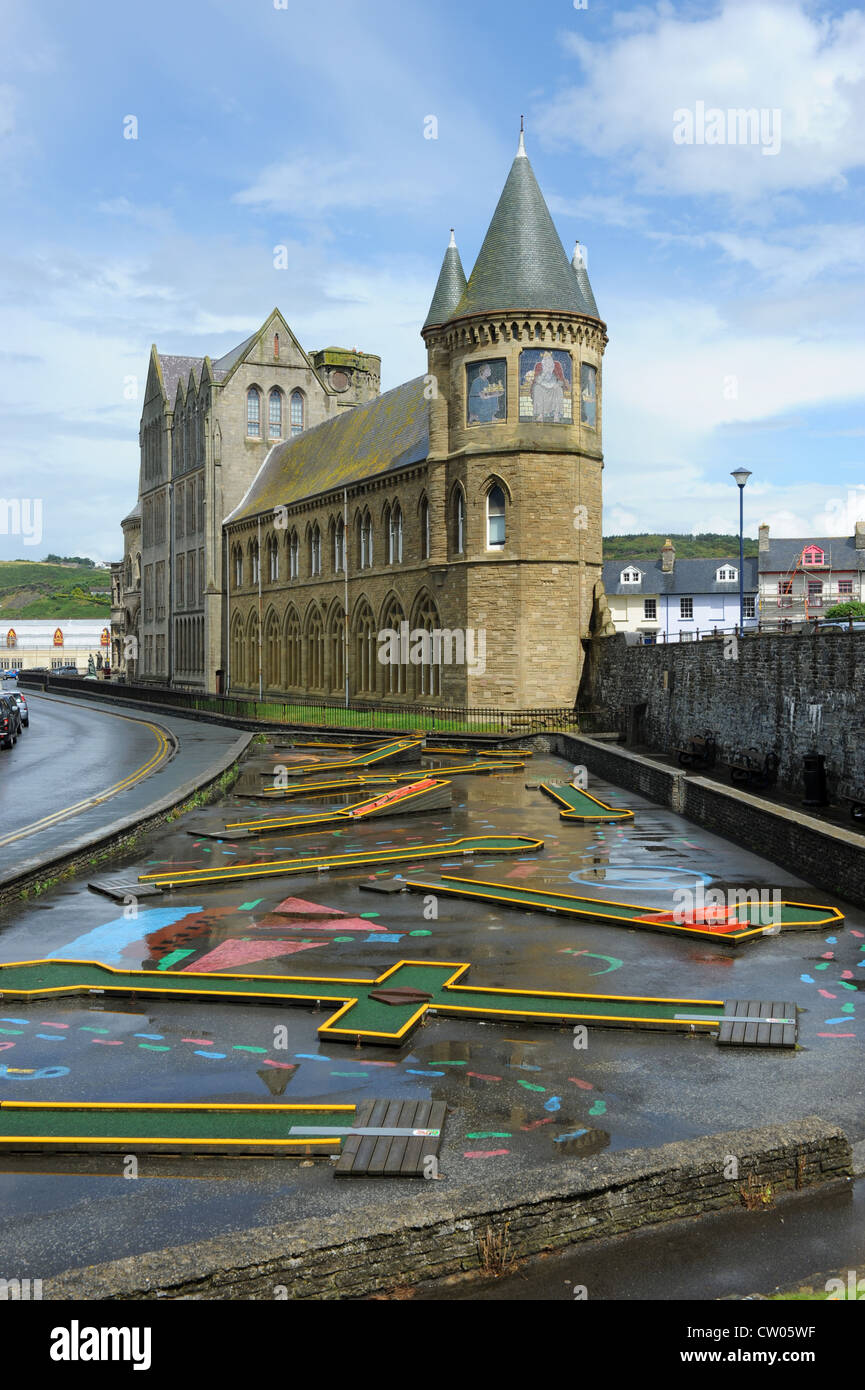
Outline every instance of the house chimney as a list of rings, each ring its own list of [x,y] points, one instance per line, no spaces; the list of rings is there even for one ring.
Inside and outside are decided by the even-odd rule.
[[[674,568],[675,560],[675,551],[670,538],[667,538],[664,545],[661,550],[660,558],[661,562],[661,568],[663,573],[672,573]]]
[[[769,525],[763,522],[758,529],[758,549],[760,553],[769,551]]]
[[[854,537],[854,542],[856,550],[865,550],[865,519],[860,519],[855,522]]]

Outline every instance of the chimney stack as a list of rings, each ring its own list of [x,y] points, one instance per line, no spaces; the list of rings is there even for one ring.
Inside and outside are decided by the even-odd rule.
[[[675,551],[670,538],[667,538],[664,545],[661,550],[660,558],[661,562],[661,568],[663,573],[672,573],[674,569],[675,559]]]
[[[758,547],[760,554],[769,551],[769,525],[763,522],[758,529]]]
[[[860,519],[855,522],[854,538],[854,542],[856,550],[865,550],[865,519]]]

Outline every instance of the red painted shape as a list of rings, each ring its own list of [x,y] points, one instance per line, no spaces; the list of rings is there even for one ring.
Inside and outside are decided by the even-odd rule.
[[[243,964],[290,955],[303,951],[320,948],[324,943],[303,943],[284,939],[244,940],[229,938],[199,959],[183,967],[183,971],[212,973],[223,971],[232,972]]]
[[[329,908],[319,904],[296,897],[288,897],[271,910],[277,913],[301,916],[329,917],[334,918],[340,915],[340,910]]]

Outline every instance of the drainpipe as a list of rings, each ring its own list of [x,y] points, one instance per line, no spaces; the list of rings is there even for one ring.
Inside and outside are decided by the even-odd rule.
[[[258,675],[259,701],[263,700],[262,648],[262,563],[261,540],[261,519],[259,514],[257,525],[258,565],[258,614],[259,618],[258,641]]]
[[[343,521],[344,525],[343,548],[344,572],[344,631],[343,635],[344,649],[345,709],[349,708],[349,596],[348,573],[349,537],[348,526],[348,499],[347,488],[344,488],[343,505]]]
[[[223,559],[223,572],[225,576],[226,605],[225,610],[225,649],[226,663],[225,667],[226,677],[224,691],[226,695],[230,692],[231,680],[230,613],[232,576],[230,570],[229,558],[228,535],[227,529],[223,529],[222,545]]]

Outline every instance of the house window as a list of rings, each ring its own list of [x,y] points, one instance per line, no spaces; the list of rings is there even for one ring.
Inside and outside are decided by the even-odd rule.
[[[310,536],[309,550],[310,564],[310,576],[316,576],[321,574],[321,533],[317,523],[313,526]]]
[[[234,579],[236,588],[242,587],[243,583],[243,555],[241,547],[237,546],[234,551]]]
[[[657,600],[653,598],[648,598],[644,600],[644,619],[649,620],[656,620],[657,616]]]
[[[793,583],[792,579],[787,579],[778,582],[778,590],[779,596],[791,596],[793,592]]]
[[[680,600],[680,619],[693,620],[693,597],[682,597]]]
[[[372,567],[373,563],[373,533],[372,520],[370,515],[367,511],[359,522],[358,534],[359,538],[359,564],[361,569]]]
[[[292,580],[297,579],[299,575],[299,543],[298,536],[296,531],[292,531],[289,543],[289,578]]]
[[[277,439],[282,437],[282,392],[275,387],[269,394],[269,438]]]
[[[506,534],[505,500],[504,490],[497,484],[490,491],[487,497],[487,548],[494,549],[502,548],[505,544]]]
[[[852,579],[842,579],[838,581],[838,593],[839,597],[844,596],[852,596],[853,590],[853,583]]]
[[[743,609],[742,613],[743,619],[752,619],[756,617],[756,595],[743,595]]]
[[[421,506],[420,518],[421,528],[421,559],[428,559],[430,555],[430,508],[427,500],[423,499]]]
[[[292,393],[290,404],[290,415],[291,435],[294,436],[300,433],[304,428],[304,399],[303,395],[299,390]]]
[[[822,566],[825,562],[825,558],[823,550],[816,546],[812,545],[803,549],[802,562],[803,566]]]
[[[278,543],[275,537],[271,536],[268,541],[267,545],[268,559],[268,572],[269,582],[274,583],[278,582],[279,576],[279,550]]]
[[[252,386],[247,393],[247,436],[252,437],[259,437],[261,433],[261,398],[259,390]]]
[[[635,584],[641,582],[642,574],[638,569],[626,569],[621,572],[620,582],[624,584]]]
[[[461,554],[465,552],[465,530],[466,516],[465,499],[462,491],[459,487],[456,492],[455,505],[455,544],[456,553]]]
[[[335,572],[343,572],[346,567],[345,540],[345,527],[343,519],[340,517],[334,531],[334,568]]]
[[[822,600],[823,586],[822,581],[816,581],[808,580],[808,602],[810,606],[822,606]]]
[[[720,567],[716,573],[716,582],[734,582],[738,580],[738,570],[730,566]]]
[[[388,563],[393,564],[402,562],[403,531],[401,511],[397,503],[388,513],[387,518],[388,550]]]

